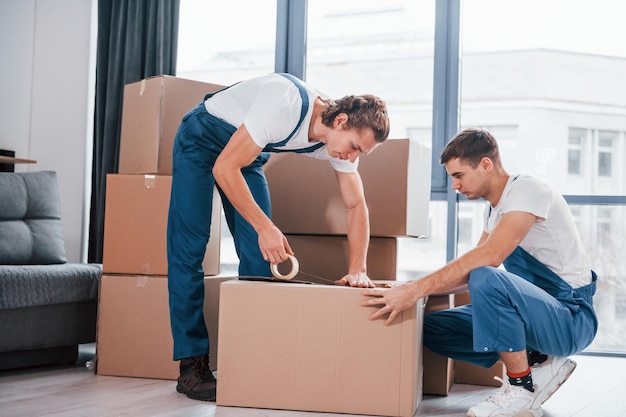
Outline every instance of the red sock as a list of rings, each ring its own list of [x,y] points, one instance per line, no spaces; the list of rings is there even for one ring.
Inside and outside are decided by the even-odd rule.
[[[514,373],[507,371],[507,376],[511,378],[521,378],[526,376],[530,374],[531,370],[530,367],[525,370],[525,371],[518,373]]]
[[[530,366],[526,371],[519,373],[512,373],[507,370],[507,375],[509,379],[511,385],[521,386],[534,393],[534,388]]]

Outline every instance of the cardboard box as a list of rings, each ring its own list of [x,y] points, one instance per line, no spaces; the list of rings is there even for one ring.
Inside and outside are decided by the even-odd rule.
[[[164,277],[141,276],[104,275],[101,277],[98,316],[97,347],[97,374],[104,375],[166,379],[176,379],[178,375],[178,363],[173,361],[173,345],[169,317],[167,281]]]
[[[359,172],[363,180],[365,195],[369,209],[371,236],[378,237],[427,236],[431,177],[431,149],[408,139],[389,139],[369,155],[360,157]],[[272,219],[284,234],[334,235],[347,235],[347,217],[334,172],[329,162],[298,154],[273,154],[264,168],[268,182],[272,201]]]
[[[127,84],[124,88],[120,143],[119,168],[118,172],[125,174],[157,174],[172,175],[172,153],[174,138],[183,116],[202,102],[205,94],[215,92],[225,87],[224,86],[179,78],[166,75],[162,75]]]
[[[288,241],[298,260],[300,272],[297,279],[321,283],[325,283],[329,280],[333,281],[338,280],[348,273],[349,263],[349,246],[347,237],[343,236],[288,235],[287,236]],[[374,280],[396,280],[398,244],[397,238],[382,238],[372,237],[370,241],[367,260],[368,276]],[[282,270],[284,264],[280,264],[279,269],[284,275],[288,272]],[[289,262],[285,262],[287,271],[290,267]]]
[[[423,353],[424,372],[423,393],[434,395],[448,395],[451,388],[454,382],[454,370],[455,360],[436,353],[425,347]],[[425,314],[451,308],[454,304],[454,299],[452,295],[434,295],[429,297],[425,310]]]
[[[359,306],[363,297],[361,289],[340,286],[236,281],[228,281],[221,285],[220,307],[217,405],[343,413],[412,417],[420,403],[422,374],[421,359],[423,307],[415,307],[402,312],[391,326],[385,327],[382,320],[372,321],[367,319],[374,309]]]
[[[159,175],[138,175],[108,174],[107,181],[103,246],[103,273],[111,273],[152,275],[160,275],[167,276],[167,245],[166,240],[168,215],[172,177]],[[218,275],[220,270],[221,204],[219,193],[215,190],[213,204],[215,208],[212,213],[211,236],[207,248],[203,266],[205,275]]]
[[[239,279],[237,277],[205,277],[205,299],[203,313],[209,336],[210,345],[209,360],[211,370],[215,371],[217,368],[218,360],[219,338],[219,316],[220,294],[220,290],[222,282]]]
[[[491,368],[486,368],[470,363],[457,360],[454,363],[454,382],[460,384],[465,384],[487,386],[500,387],[502,384],[493,378],[497,376],[505,381],[507,377],[506,373],[506,369],[503,362],[499,360]]]
[[[97,374],[101,375],[166,379],[175,380],[179,374],[178,361],[173,361],[173,341],[171,332],[168,299],[167,278],[154,276],[102,275],[99,299],[97,340]],[[219,297],[219,286],[222,282],[233,279],[233,277],[205,277],[205,302],[203,310],[211,344],[210,355],[211,370],[215,370],[217,365]]]
[[[495,375],[505,380],[506,376],[506,369],[502,361],[497,361],[491,368],[485,368],[471,363],[460,361],[454,361],[454,383],[488,386],[500,387],[501,383],[494,379]],[[460,306],[471,303],[470,295],[468,291],[454,294],[454,306]]]

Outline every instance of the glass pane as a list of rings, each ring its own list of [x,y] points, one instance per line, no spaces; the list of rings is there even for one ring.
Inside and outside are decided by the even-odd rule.
[[[445,265],[446,259],[447,219],[446,220],[447,204],[445,201],[431,201],[429,208],[428,238],[398,238],[398,265],[397,280],[401,281],[419,278]]]
[[[231,0],[227,2],[208,2],[204,0],[180,0],[179,36],[177,62],[177,77],[224,85],[229,85],[242,80],[274,71],[276,24],[276,0]],[[233,239],[222,212],[221,249],[220,256],[221,274],[236,275],[239,263],[234,246]]]
[[[571,150],[571,148],[568,152],[568,174],[575,175],[580,175],[581,173],[580,164],[581,166],[581,154],[579,150]]]
[[[407,138],[411,130],[429,138],[430,144],[432,117],[432,103],[435,2],[418,2],[411,0],[390,0],[385,2],[368,0],[317,0],[308,2],[307,53],[306,80],[333,99],[346,95],[370,93],[378,96],[387,102],[391,123],[390,138]]]
[[[179,34],[177,62],[177,73],[178,77],[218,84],[229,85],[242,80],[274,71],[275,58],[276,14],[276,0],[233,0],[222,2],[211,2],[204,0],[180,0]]]
[[[487,202],[482,200],[464,200],[459,203],[459,219],[458,228],[457,255],[459,256],[464,254],[476,246],[483,232],[484,212]]]
[[[333,99],[352,94],[372,93],[386,101],[391,122],[390,139],[405,138],[409,137],[428,146],[432,145],[432,108],[435,2],[417,2],[413,0],[389,0],[384,2],[368,0],[317,0],[308,2],[306,81]],[[400,249],[398,279],[416,278],[445,265],[446,253],[446,202],[430,202],[430,219],[431,235],[426,239],[401,238],[399,244]]]
[[[584,243],[591,266],[598,275],[597,293],[594,297],[594,303],[599,320],[599,328],[598,333],[594,341],[587,351],[622,352],[626,351],[626,343],[623,337],[623,333],[626,329],[626,315],[623,314],[626,309],[626,259],[623,255],[626,250],[626,242],[623,237],[626,233],[626,206],[620,205],[611,206],[583,205],[571,205],[572,212],[576,214],[577,225]]]
[[[517,149],[514,157],[502,155],[505,168],[512,173],[512,163],[516,164],[517,171],[543,177],[565,195],[626,195],[625,151],[626,125],[626,79],[623,75],[626,71],[626,27],[623,22],[626,11],[626,3],[618,0],[600,0],[592,2],[584,0],[530,0],[523,2],[504,2],[497,0],[474,0],[463,2],[461,122],[462,126],[516,126]],[[626,327],[626,275],[625,252],[626,214],[624,206],[571,205],[572,211],[582,236],[591,266],[599,274],[598,287],[594,300],[600,323],[598,335],[587,351],[626,352],[626,340],[621,336]]]
[[[518,171],[539,176],[549,180],[564,194],[589,195],[624,195],[626,191],[624,164],[625,152],[615,152],[611,155],[599,155],[599,139],[605,130],[616,131],[613,148],[623,150],[626,127],[626,79],[623,75],[626,71],[626,25],[622,24],[626,11],[626,3],[618,0],[601,0],[595,1],[531,0],[523,2],[503,2],[499,0],[474,0],[463,2],[462,48],[463,52],[462,79],[461,126],[516,126],[517,149],[514,156],[503,155],[503,162],[510,172],[516,172],[511,166],[515,163]],[[580,131],[581,151],[580,168],[572,167],[568,147],[572,142],[572,129]],[[589,143],[582,141],[585,137],[590,138]],[[569,173],[581,173],[573,178]]]
[[[607,152],[599,152],[598,157],[598,175],[602,177],[611,177],[611,170],[612,154]]]

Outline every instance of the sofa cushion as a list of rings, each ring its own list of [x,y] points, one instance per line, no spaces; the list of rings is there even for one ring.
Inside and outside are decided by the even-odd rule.
[[[0,265],[0,310],[71,303],[97,300],[100,277],[102,272],[101,264],[82,264],[66,263],[54,265]]]
[[[0,265],[61,264],[67,261],[65,250],[61,216],[60,200],[56,173],[51,171],[41,171],[25,173],[0,173],[0,231]]]

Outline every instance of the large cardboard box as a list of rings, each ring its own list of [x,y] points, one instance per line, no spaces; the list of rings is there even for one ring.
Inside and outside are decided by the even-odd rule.
[[[153,276],[105,275],[101,279],[99,300],[97,342],[97,374],[113,376],[136,377],[176,380],[179,373],[178,361],[173,361],[173,341],[171,332],[168,299],[167,280],[163,277]],[[215,371],[217,364],[219,299],[220,284],[234,277],[205,277],[205,301],[203,310],[210,341],[210,368]]]
[[[347,237],[343,236],[288,235],[286,236],[299,264],[299,271],[298,279],[321,283],[338,280],[348,273],[349,263],[349,246]],[[397,270],[398,238],[384,238],[371,237],[369,247],[367,261],[368,276],[374,280],[395,280]],[[284,275],[288,272],[282,272],[282,263],[278,268]],[[284,263],[290,268],[289,262]]]
[[[420,403],[422,374],[421,359],[423,307],[414,307],[401,313],[391,326],[384,326],[382,320],[372,321],[367,319],[374,309],[360,306],[363,289],[328,285],[234,281],[228,281],[221,284],[220,306],[217,405],[390,416],[412,417]]]
[[[167,276],[167,223],[172,177],[163,175],[138,175],[108,174],[107,181],[103,246],[103,273],[111,273]],[[205,275],[218,275],[220,270],[221,206],[219,192],[214,192],[213,209],[211,221],[211,237],[208,244],[203,265]]]
[[[451,388],[454,382],[454,368],[455,362],[453,359],[443,356],[424,347],[423,353],[424,373],[423,393],[434,395],[448,395]],[[454,307],[454,295],[433,295],[428,298],[425,309],[426,314]]]
[[[360,157],[359,172],[363,180],[365,195],[369,209],[371,236],[380,237],[417,237],[427,235],[431,177],[431,149],[409,139],[389,139],[368,155]],[[272,201],[272,219],[284,234],[347,235],[346,211],[338,187],[335,174],[329,162],[298,154],[273,154],[264,168],[268,182]]]
[[[119,173],[132,174],[172,174],[172,152],[174,138],[183,116],[202,102],[205,94],[215,92],[225,87],[224,86],[179,78],[166,75],[160,75],[125,85],[124,91],[120,143]]]

